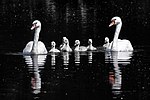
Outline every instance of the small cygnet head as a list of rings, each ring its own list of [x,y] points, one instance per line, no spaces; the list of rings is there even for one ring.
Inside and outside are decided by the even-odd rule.
[[[51,43],[51,46],[52,48],[56,46],[56,44],[53,40]]]
[[[69,44],[69,40],[67,38],[65,39],[64,40],[64,44]]]
[[[75,40],[75,42],[74,46],[79,46],[80,45],[80,41],[79,40]]]
[[[109,38],[107,37],[105,37],[105,43],[109,43]]]
[[[66,37],[63,37],[62,41],[64,44],[67,39]]]
[[[92,44],[92,39],[88,39],[88,44]]]

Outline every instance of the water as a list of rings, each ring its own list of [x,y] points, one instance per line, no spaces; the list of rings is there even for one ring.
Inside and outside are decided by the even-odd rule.
[[[101,50],[90,52],[74,52],[70,53],[66,52],[56,53],[50,53],[46,55],[23,55],[20,53],[10,53],[0,54],[0,97],[4,100],[29,100],[33,99],[48,100],[50,99],[55,100],[61,99],[70,100],[97,100],[103,98],[106,100],[122,100],[120,99],[129,100],[133,99],[142,100],[147,100],[150,96],[149,92],[150,90],[150,78],[149,74],[150,70],[149,58],[150,60],[149,49],[150,47],[137,47],[133,53],[129,52],[105,52]]]

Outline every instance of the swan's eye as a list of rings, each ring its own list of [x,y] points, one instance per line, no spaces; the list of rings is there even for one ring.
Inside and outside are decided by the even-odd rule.
[[[36,25],[37,23],[38,22],[33,23]]]

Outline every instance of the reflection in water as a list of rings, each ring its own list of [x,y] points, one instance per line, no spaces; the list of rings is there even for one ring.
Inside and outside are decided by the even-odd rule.
[[[88,63],[92,63],[92,55],[93,57],[92,51],[88,51]]]
[[[51,66],[54,66],[56,63],[56,54],[55,53],[51,53]]]
[[[113,71],[110,71],[109,74],[109,81],[112,86],[112,93],[116,96],[121,94],[122,78],[122,73],[119,65],[121,64],[124,65],[130,64],[130,59],[132,56],[132,52],[105,52],[105,63],[110,63],[108,62],[112,63],[113,67]]]
[[[130,64],[130,60],[132,56],[133,52],[118,52],[112,51],[114,52],[108,51],[106,51],[105,54],[105,61],[106,63],[111,61],[112,62],[116,62],[116,61],[120,63],[124,64],[127,63],[125,64]]]
[[[81,52],[78,51],[74,52],[75,60],[74,61],[76,65],[80,65],[80,53]]]
[[[45,63],[46,57],[48,55],[24,55],[25,60],[26,64],[30,67],[28,67],[31,74],[31,83],[32,93],[35,94],[39,94],[41,91],[41,81],[40,72],[39,74],[40,70],[39,69],[43,67]]]
[[[63,60],[63,65],[67,65],[65,66],[69,65],[69,52],[62,52]],[[66,69],[68,69],[67,67]]]

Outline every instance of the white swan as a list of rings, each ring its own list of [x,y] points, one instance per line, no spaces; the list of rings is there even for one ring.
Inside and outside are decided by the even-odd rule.
[[[87,46],[87,50],[90,51],[97,50],[92,44],[92,39],[88,39],[88,44],[90,45]]]
[[[53,40],[51,43],[51,48],[49,52],[61,52],[59,50],[55,48],[56,44]]]
[[[74,47],[75,45],[74,51],[87,51],[87,47],[83,46],[80,46],[80,41],[79,40],[75,40],[75,42]]]
[[[121,40],[122,39],[118,39],[120,31],[122,26],[122,22],[120,17],[113,17],[111,20],[111,22],[109,26],[110,28],[112,25],[116,25],[116,28],[113,40],[110,44],[109,47],[110,50],[115,51],[133,51],[133,49],[132,45],[130,41],[125,39]]]
[[[34,40],[27,43],[24,49],[23,48],[23,53],[28,53],[39,54],[43,54],[47,53],[47,50],[43,42],[37,40],[39,40],[39,34],[41,30],[41,22],[37,20],[35,20],[32,24],[31,30],[35,29],[34,38]]]

